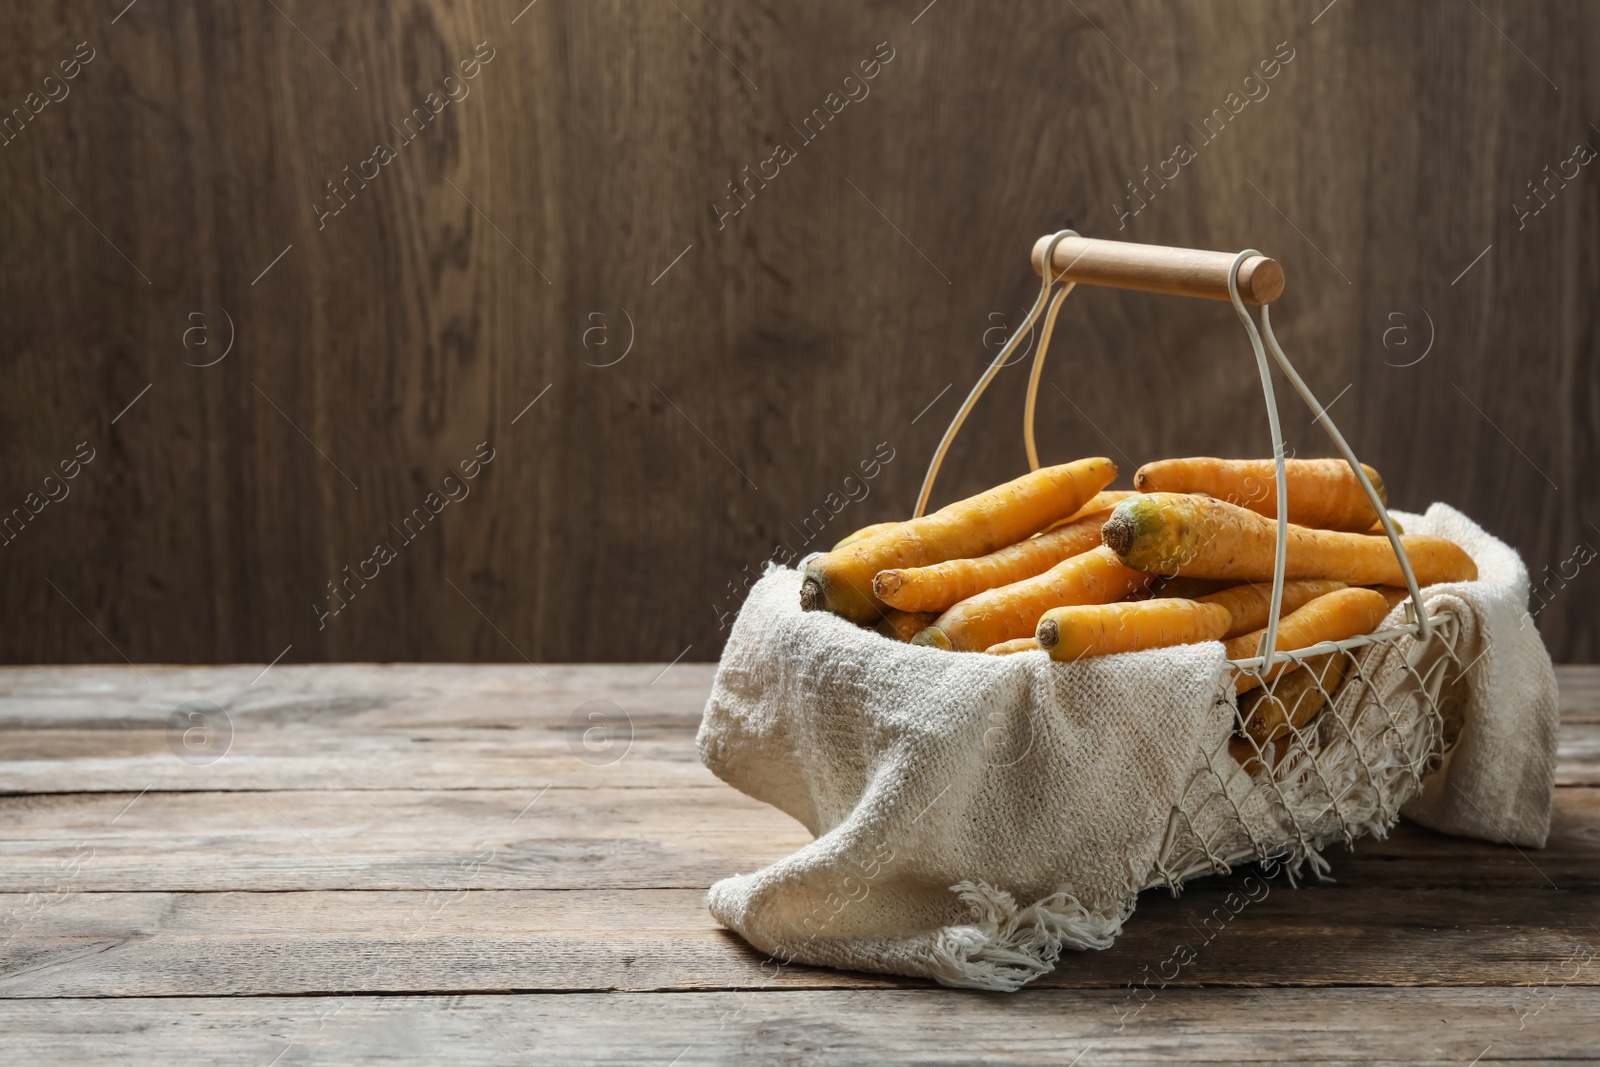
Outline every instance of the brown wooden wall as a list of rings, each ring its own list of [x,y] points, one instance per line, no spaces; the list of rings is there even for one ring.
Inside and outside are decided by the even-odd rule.
[[[8,6],[0,16],[0,107],[16,109],[0,150],[0,508],[23,508],[0,546],[0,660],[23,661],[256,661],[369,660],[713,659],[745,580],[784,545],[798,552],[907,510],[945,421],[1037,288],[1026,259],[1036,236],[1069,224],[1085,234],[1220,249],[1254,246],[1282,260],[1290,283],[1276,318],[1288,351],[1401,508],[1450,501],[1519,548],[1550,591],[1538,621],[1557,659],[1597,658],[1595,526],[1599,235],[1600,7],[1568,2],[995,3],[976,0],[715,4],[695,0],[348,3],[100,1]],[[1049,460],[1103,452],[1125,467],[1172,453],[1267,454],[1267,432],[1252,361],[1233,312],[1224,305],[1083,288],[1068,303],[1041,397],[1040,447]],[[1004,372],[951,454],[939,499],[1020,473],[1023,366]],[[327,589],[348,567],[374,575],[331,615]],[[1286,429],[1300,455],[1327,451],[1297,410]]]

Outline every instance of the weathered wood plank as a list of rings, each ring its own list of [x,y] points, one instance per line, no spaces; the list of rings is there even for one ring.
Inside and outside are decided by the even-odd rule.
[[[767,865],[811,840],[803,828],[785,815],[730,789],[547,789],[536,785],[522,790],[40,794],[0,797],[0,891],[228,890],[489,888],[504,889],[701,888],[728,874]],[[1351,884],[1389,887],[1524,887],[1550,883],[1564,890],[1600,886],[1600,789],[1559,788],[1550,846],[1537,853],[1436,834],[1402,823],[1387,840],[1362,839],[1351,854],[1332,849],[1337,877]]]
[[[728,788],[568,789],[535,784],[521,790],[365,791],[19,795],[0,799],[1,890],[49,891],[66,881],[73,890],[380,889],[703,887],[719,877],[769,863],[811,840],[802,827],[782,814]],[[62,864],[80,860],[66,876]]]
[[[1560,709],[1563,723],[1600,723],[1600,664],[1567,664],[1555,666],[1560,692]]]
[[[599,697],[640,702],[658,710],[699,712],[709,691],[716,664],[680,661],[668,670],[665,663],[597,664],[395,664],[277,665],[264,672],[263,665],[232,666],[110,665],[0,667],[0,721],[12,724],[72,722],[114,729],[132,722],[161,720],[185,700],[208,699],[248,713],[264,725],[287,725],[329,720],[352,726],[428,723],[443,709],[450,721],[518,721],[517,716],[565,714],[586,700]],[[458,701],[465,701],[470,713],[457,715]]]
[[[426,893],[77,893],[0,896],[0,997],[330,994],[421,991],[773,989],[924,985],[890,977],[777,964],[713,923],[702,890],[430,892]],[[1146,892],[1120,940],[1106,952],[1069,952],[1039,986],[1127,989],[1130,1011],[1165,987],[1236,985],[1285,986],[1357,984],[1412,986],[1537,984],[1568,969],[1575,954],[1600,950],[1600,891],[1418,889],[1391,896],[1380,908],[1369,890],[1321,887],[1302,889],[1237,877],[1196,885],[1177,900],[1160,891]],[[1600,964],[1581,966],[1561,980],[1573,985],[1600,985]]]
[[[138,722],[160,720],[185,700],[208,699],[247,713],[262,725],[306,724],[331,719],[349,726],[431,722],[515,721],[518,716],[544,717],[597,697],[644,701],[657,710],[699,713],[710,689],[715,663],[680,662],[667,670],[665,664],[395,664],[279,665],[264,674],[260,666],[69,665],[0,667],[0,720],[6,727],[75,724],[88,728],[121,729]],[[1600,722],[1600,664],[1556,665],[1563,722]],[[471,710],[463,713],[455,698],[467,698]]]
[[[1594,1062],[1594,1020],[1600,1012],[1600,989],[1567,987],[1556,990],[1463,989],[1167,990],[1130,1019],[1116,991],[1039,989],[1008,997],[943,990],[795,990],[783,993],[578,994],[574,995],[137,999],[108,1001],[50,1000],[0,1002],[0,1025],[16,1062],[44,1065],[134,1061],[205,1065],[351,1063],[488,1065],[550,1063],[594,1065],[765,1063],[1065,1064],[1226,1063],[1388,1063],[1448,1067],[1506,1062]]]
[[[18,668],[0,672],[0,792],[280,789],[520,788],[530,783],[569,786],[718,785],[699,762],[693,739],[710,689],[714,664],[682,664],[494,666],[343,665],[334,667],[275,667],[254,687],[262,668],[141,668],[153,685],[128,668]],[[178,756],[184,729],[170,725],[171,714],[189,701],[208,701],[224,710],[227,722],[212,713],[204,728],[232,733],[226,752],[198,750],[192,763]]]
[[[1560,730],[1555,775],[1556,786],[1584,785],[1589,786],[1600,785],[1600,722],[1563,722]]]
[[[114,734],[96,729],[13,730],[1,735],[0,793],[118,792],[144,789],[191,791],[235,790],[520,788],[531,781],[572,788],[599,786],[643,788],[654,785],[725,788],[700,762],[694,744],[699,712],[690,720],[632,714],[632,742],[616,762],[595,767],[576,755],[562,723],[512,729],[497,727],[420,726],[359,733],[316,725],[280,730],[252,730],[237,719],[234,749],[216,763],[196,766],[175,758],[164,726],[129,727]],[[1600,723],[1563,723],[1555,774],[1556,785],[1600,785]]]
[[[652,686],[661,666],[529,668],[353,667],[274,670],[252,689],[257,669],[152,669],[148,688],[129,670],[0,671],[0,786],[0,884],[0,972],[0,1029],[19,1062],[66,1063],[127,1058],[211,1062],[599,1062],[716,1062],[729,1059],[1032,1063],[1089,1053],[1090,1062],[1480,1062],[1581,1057],[1592,1052],[1600,933],[1600,789],[1559,788],[1550,848],[1518,851],[1400,826],[1389,839],[1330,854],[1338,884],[1295,891],[1279,883],[1231,918],[1224,899],[1244,875],[1193,884],[1181,898],[1147,892],[1119,943],[1104,953],[1070,954],[1057,971],[1017,998],[971,996],[894,978],[775,965],[709,919],[703,889],[713,879],[772,861],[808,840],[791,819],[715,783],[694,758],[692,742],[711,668],[678,664]],[[165,716],[175,697],[223,703],[237,728],[233,750],[211,766],[186,765],[166,747]],[[1593,781],[1600,670],[1563,671],[1562,780]],[[591,768],[566,744],[571,710],[592,698],[623,707],[635,726],[633,747],[620,763]],[[1195,953],[1163,989],[1180,944]]]
[[[612,666],[577,665],[465,667],[442,665],[348,665],[333,667],[276,667],[254,688],[260,668],[143,668],[153,688],[127,667],[21,668],[0,670],[0,792],[219,790],[520,788],[530,783],[574,786],[721,786],[699,763],[693,741],[711,682],[712,664]],[[1562,667],[1562,741],[1556,770],[1559,785],[1600,785],[1600,667]],[[226,755],[212,763],[185,763],[173,750],[168,718],[184,701],[208,700],[226,709],[234,737]],[[591,720],[577,710],[591,700],[610,700],[624,717],[610,723],[613,762],[595,766],[578,753]]]

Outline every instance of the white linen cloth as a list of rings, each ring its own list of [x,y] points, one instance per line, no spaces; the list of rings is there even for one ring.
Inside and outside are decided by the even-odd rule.
[[[950,652],[895,642],[827,613],[799,610],[800,572],[774,566],[750,591],[725,648],[698,738],[701,758],[724,782],[797,818],[816,840],[770,867],[718,881],[709,893],[715,919],[779,960],[927,977],[951,985],[1010,991],[1051,968],[1064,948],[1108,948],[1152,877],[1174,809],[1193,803],[1194,768],[1206,765],[1236,727],[1233,690],[1220,642],[1062,663],[1037,652],[1003,656]],[[1527,613],[1528,576],[1517,554],[1450,507],[1435,504],[1425,516],[1399,515],[1408,532],[1447,536],[1467,549],[1481,570],[1478,581],[1429,587],[1425,599],[1463,616],[1457,653],[1468,667],[1462,733],[1454,750],[1404,814],[1438,830],[1539,847],[1547,835],[1553,781],[1557,707],[1554,670]],[[1249,777],[1240,772],[1220,788],[1249,790]]]

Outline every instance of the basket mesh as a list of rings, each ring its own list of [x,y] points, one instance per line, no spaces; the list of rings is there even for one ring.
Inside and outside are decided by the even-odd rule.
[[[1292,880],[1308,865],[1320,877],[1329,866],[1319,852],[1329,843],[1383,834],[1398,820],[1400,808],[1420,792],[1424,777],[1440,766],[1459,732],[1459,682],[1466,672],[1455,650],[1460,629],[1455,615],[1444,611],[1431,616],[1432,634],[1424,641],[1408,634],[1319,655],[1314,649],[1295,654],[1252,692],[1240,695],[1235,711],[1237,734],[1216,749],[1199,755],[1169,822],[1155,870],[1146,887],[1164,884],[1174,891],[1191,878],[1227,873],[1241,861],[1280,862]],[[1235,681],[1262,682],[1261,671],[1234,667]]]

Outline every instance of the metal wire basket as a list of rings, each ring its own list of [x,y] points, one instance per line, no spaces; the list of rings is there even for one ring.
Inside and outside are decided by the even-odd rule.
[[[1268,305],[1283,292],[1282,267],[1252,248],[1234,254],[1090,239],[1065,230],[1039,239],[1033,250],[1034,267],[1042,279],[1039,295],[1025,321],[1012,334],[958,410],[930,461],[914,514],[924,514],[936,476],[952,441],[983,392],[1044,315],[1026,394],[1023,437],[1031,470],[1040,468],[1033,428],[1037,394],[1044,361],[1062,303],[1078,283],[1231,301],[1248,336],[1258,367],[1273,447],[1277,498],[1277,542],[1268,622],[1257,656],[1229,662],[1234,688],[1250,691],[1233,702],[1237,733],[1214,751],[1199,754],[1170,818],[1155,869],[1146,885],[1177,889],[1189,879],[1228,871],[1241,862],[1278,863],[1292,879],[1308,866],[1319,876],[1328,869],[1319,851],[1329,843],[1385,833],[1453,746],[1459,727],[1458,683],[1465,671],[1456,650],[1460,622],[1450,611],[1428,612],[1397,528],[1350,446],[1288,359],[1273,332]],[[1407,591],[1401,623],[1365,635],[1288,652],[1275,650],[1284,586],[1288,529],[1285,455],[1268,352],[1360,480],[1401,564]],[[1260,306],[1259,328],[1246,304]]]

